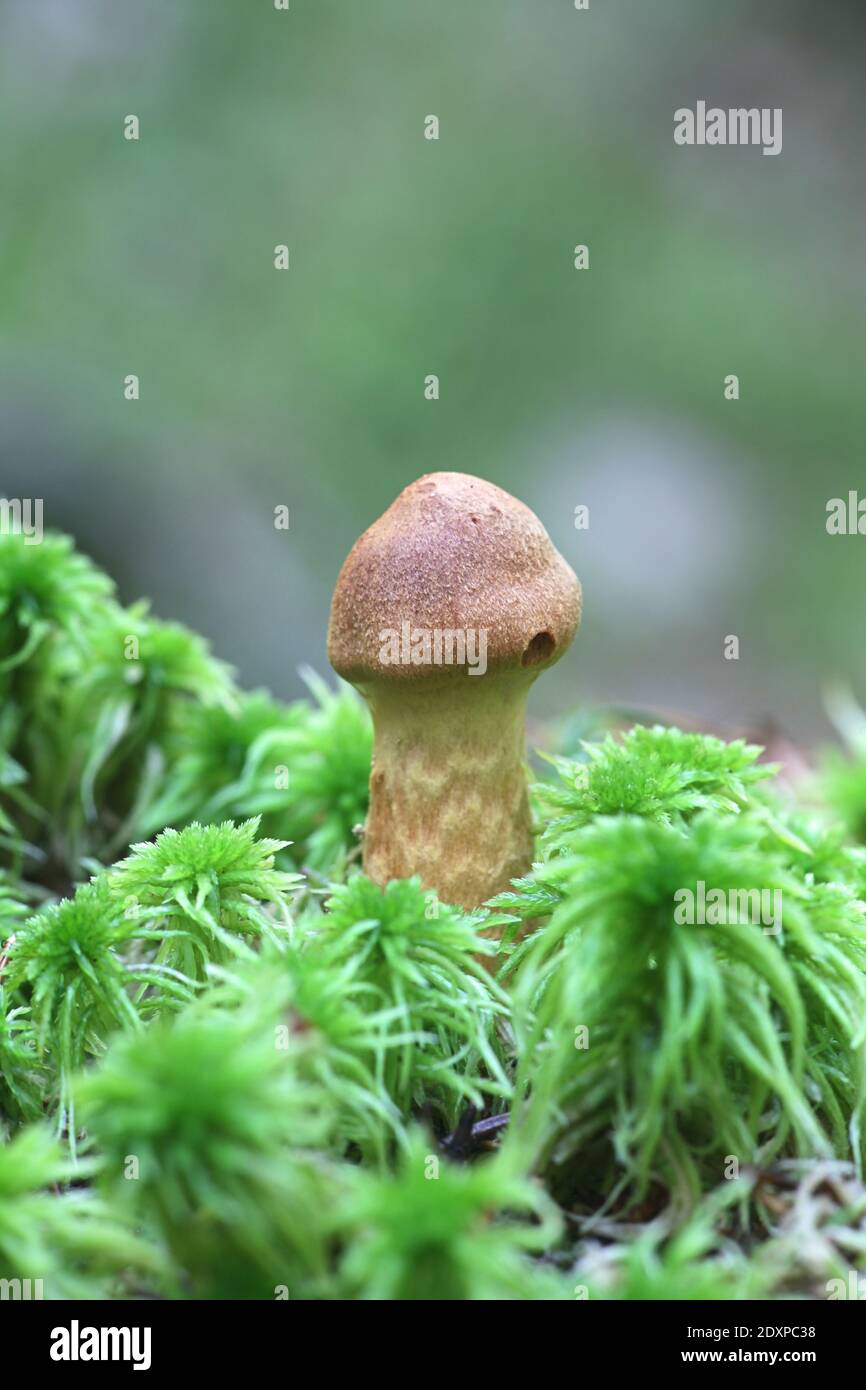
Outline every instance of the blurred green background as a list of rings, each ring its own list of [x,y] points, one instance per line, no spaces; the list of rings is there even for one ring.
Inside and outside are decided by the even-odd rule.
[[[823,738],[822,686],[839,677],[866,693],[865,538],[826,535],[826,500],[866,486],[863,269],[866,6],[840,0],[593,0],[587,13],[562,0],[292,0],[288,14],[258,0],[0,0],[0,394],[3,495],[44,498],[46,524],[66,530],[118,579],[125,600],[149,594],[158,613],[200,629],[250,686],[262,682],[284,697],[300,693],[299,664],[327,670],[324,641],[331,587],[350,544],[410,480],[436,468],[472,471],[513,491],[536,511],[584,584],[585,624],[573,650],[534,692],[538,714],[592,701],[619,701],[734,727],[772,715],[799,739]],[[755,148],[677,148],[673,112],[702,98],[711,105],[783,107],[783,153],[770,159]],[[275,244],[290,245],[291,270],[273,269]],[[123,399],[126,373],[140,375],[141,400]],[[274,530],[273,508],[291,507],[291,531]],[[589,244],[590,270],[574,271],[575,244]],[[740,661],[723,659],[725,635],[740,636]],[[140,117],[140,141],[123,140],[126,114]],[[740,376],[740,401],[723,399],[726,374]],[[440,376],[441,399],[424,400],[426,374]],[[422,136],[427,114],[442,122],[438,143]],[[590,530],[574,530],[577,505],[590,506]]]

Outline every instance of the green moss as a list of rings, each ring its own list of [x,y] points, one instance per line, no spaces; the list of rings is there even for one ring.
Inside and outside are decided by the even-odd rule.
[[[840,1164],[859,1183],[866,1084],[866,849],[853,843],[866,821],[862,752],[829,763],[822,784],[840,819],[782,796],[755,746],[655,726],[581,745],[577,759],[554,759],[556,780],[535,789],[539,863],[484,911],[468,914],[440,903],[415,880],[378,887],[357,870],[372,748],[369,713],[353,691],[308,677],[312,698],[287,705],[260,690],[246,695],[200,637],[115,600],[112,583],[60,536],[37,545],[0,537],[0,1277],[45,1278],[48,1296],[481,1299],[768,1297],[803,1287],[795,1236],[772,1227],[755,1176]],[[768,893],[772,916],[727,920],[684,920],[681,893]],[[817,1288],[859,1249],[862,1195],[839,1213],[844,1248],[823,1233]],[[64,1158],[41,1124],[52,1115],[73,1153]],[[734,1159],[746,1178],[723,1182]],[[483,932],[503,930],[498,950]]]
[[[351,688],[343,684],[335,693],[310,671],[305,674],[316,702],[307,708],[288,742],[287,763],[292,839],[297,842],[296,859],[311,869],[342,875],[347,857],[358,848],[357,831],[366,818],[372,745],[372,725],[367,707]]]
[[[339,1287],[344,1297],[385,1300],[516,1300],[565,1296],[563,1286],[552,1273],[546,1273],[527,1257],[528,1252],[541,1252],[557,1242],[561,1229],[560,1215],[540,1187],[514,1171],[500,1158],[472,1167],[451,1165],[440,1158],[420,1131],[415,1133],[392,1178],[359,1172],[353,1175],[349,1195],[339,1210],[338,1224],[346,1247],[339,1269]]]
[[[535,789],[544,822],[542,845],[553,854],[568,844],[571,834],[600,815],[635,814],[666,824],[675,816],[689,816],[701,810],[735,813],[748,804],[757,785],[774,774],[774,767],[757,763],[761,748],[740,741],[727,743],[715,737],[658,726],[649,728],[638,725],[618,740],[609,734],[601,742],[584,742],[585,762],[561,758],[553,759],[561,784],[543,784]]]
[[[379,1007],[353,961],[336,971],[303,933],[301,944],[266,942],[256,959],[225,973],[209,994],[207,1002],[240,1014],[261,1031],[270,1031],[278,1048],[290,1054],[299,1076],[313,1083],[326,1094],[334,1116],[332,1146],[335,1156],[354,1154],[382,1166],[405,1135],[405,1121],[387,1091],[384,1062],[389,1050],[403,1046],[404,1034],[393,1029],[393,1015],[387,1008]]]
[[[274,1298],[282,1285],[292,1299],[322,1292],[326,1285],[328,1244],[326,1215],[333,1202],[336,1179],[319,1153],[328,1143],[333,1121],[324,1093],[301,1080],[289,1054],[278,1049],[272,1033],[249,1028],[246,1021],[217,1011],[184,1015],[171,1028],[161,1024],[145,1037],[130,1037],[115,1043],[102,1067],[79,1083],[84,1118],[100,1150],[105,1193],[120,1208],[158,1231],[173,1256],[179,1288],[197,1298]]]
[[[158,1247],[135,1234],[121,1216],[92,1192],[69,1186],[73,1177],[81,1178],[81,1170],[74,1171],[44,1126],[33,1126],[0,1148],[0,1273],[2,1279],[30,1281],[30,1298],[69,1299],[121,1297],[146,1283],[158,1282],[165,1272]],[[39,1292],[34,1291],[34,1281],[41,1281]]]
[[[284,705],[261,691],[239,696],[232,705],[184,705],[166,741],[166,760],[172,771],[170,778],[162,778],[148,806],[142,810],[141,821],[151,831],[196,820],[204,823],[261,816],[263,833],[286,841],[286,856],[312,869],[337,871],[357,844],[356,829],[366,817],[372,738],[371,723],[365,706],[348,686],[334,692],[308,672],[313,700]]]
[[[144,1017],[189,997],[192,991],[151,964],[122,954],[133,942],[147,944],[155,940],[153,933],[124,915],[111,893],[105,874],[78,889],[73,898],[47,906],[16,929],[14,942],[8,946],[4,976],[7,995],[26,1000],[40,1059],[54,1078],[48,1099],[58,1102],[58,1128],[67,1131],[74,1150],[76,1129],[70,1086],[73,1073],[82,1066],[87,1056],[102,1053],[107,1038],[118,1029],[141,1030]],[[7,1041],[21,1051],[14,1010],[7,1017]],[[142,983],[147,995],[137,1007],[130,995],[135,984]]]
[[[306,707],[302,702],[289,706],[280,704],[263,691],[241,694],[233,704],[183,704],[166,738],[165,755],[172,776],[161,778],[148,806],[142,810],[142,822],[150,834],[170,826],[180,827],[195,820],[205,824],[229,819],[242,820],[261,815],[263,834],[287,841],[294,832],[287,778],[280,775],[287,765],[291,736],[305,717]]]
[[[480,920],[438,902],[434,895],[423,891],[418,880],[393,881],[383,891],[360,873],[335,890],[328,902],[313,948],[324,969],[335,974],[349,971],[363,989],[363,1007],[380,1015],[382,1036],[393,1044],[379,1051],[375,1066],[393,1103],[404,1116],[415,1106],[436,1105],[448,1125],[455,1121],[461,1102],[483,1107],[492,1098],[506,1099],[511,1093],[495,1025],[508,1019],[508,999],[477,957],[494,954],[495,946],[479,935]]]
[[[221,964],[243,952],[246,939],[276,934],[288,918],[288,895],[300,876],[277,869],[273,861],[283,842],[256,838],[259,822],[256,818],[236,827],[231,822],[208,826],[192,825],[179,832],[169,828],[153,842],[133,845],[131,854],[111,869],[106,881],[112,900],[123,907],[126,919],[146,928],[161,941],[156,963],[178,970],[192,980],[203,982],[209,964]]]
[[[515,891],[497,900],[492,921],[504,921],[513,936],[521,924],[543,923],[509,954],[503,973],[513,984],[519,1055],[517,1132],[528,1153],[585,1198],[614,1186],[642,1194],[655,1179],[689,1201],[719,1178],[727,1155],[745,1162],[768,1162],[775,1154],[861,1156],[864,1109],[866,1018],[866,910],[860,898],[863,865],[833,830],[748,789],[765,772],[755,764],[756,750],[706,739],[673,731],[635,730],[619,745],[608,739],[587,767],[562,767],[566,790],[553,798],[552,818],[541,838],[547,857]],[[686,892],[695,904],[715,892],[726,905],[721,918],[685,921]],[[623,802],[644,814],[605,813]]]
[[[851,760],[837,752],[826,755],[822,769],[825,794],[828,802],[839,817],[847,832],[859,842],[866,843],[866,756],[859,756]]]
[[[22,536],[4,534],[0,536],[0,680],[7,698],[21,688],[20,676],[26,668],[43,670],[47,661],[56,654],[62,639],[79,651],[87,644],[92,626],[106,610],[114,588],[112,582],[75,549],[69,536],[46,534],[39,545],[28,545]]]
[[[769,1243],[751,1259],[722,1227],[731,1225],[729,1208],[749,1199],[751,1184],[746,1180],[727,1182],[710,1194],[678,1228],[662,1216],[648,1223],[634,1236],[624,1229],[619,1240],[615,1223],[608,1227],[610,1238],[606,1245],[588,1238],[583,1244],[574,1277],[580,1298],[631,1301],[718,1301],[763,1299],[778,1291],[786,1265],[777,1247]]]

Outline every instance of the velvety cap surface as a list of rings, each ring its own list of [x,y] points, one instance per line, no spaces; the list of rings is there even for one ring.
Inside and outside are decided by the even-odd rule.
[[[336,672],[358,685],[371,679],[418,680],[433,675],[465,678],[466,667],[388,660],[388,643],[402,639],[404,654],[407,623],[410,640],[423,632],[485,633],[487,670],[542,668],[555,662],[572,641],[580,620],[581,595],[579,582],[532,511],[499,487],[467,474],[443,472],[427,475],[410,485],[354,545],[340,572],[333,597],[328,638],[328,656]]]

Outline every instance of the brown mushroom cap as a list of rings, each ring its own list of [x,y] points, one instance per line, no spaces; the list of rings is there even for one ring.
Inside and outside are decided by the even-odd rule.
[[[492,483],[463,473],[443,472],[424,476],[406,488],[380,518],[357,540],[341,570],[333,596],[328,635],[328,656],[338,674],[360,687],[373,681],[418,681],[466,679],[466,666],[389,664],[382,661],[383,631],[401,631],[405,622],[413,630],[485,631],[487,671],[524,671],[529,679],[555,662],[569,646],[580,622],[581,592],[577,577],[553,545],[542,524],[528,507]]]

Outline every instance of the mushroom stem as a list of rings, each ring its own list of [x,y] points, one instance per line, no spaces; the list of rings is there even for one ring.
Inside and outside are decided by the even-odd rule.
[[[511,880],[530,870],[533,848],[526,776],[524,720],[526,701],[532,677],[521,672],[465,678],[460,684],[436,688],[378,686],[363,689],[374,716],[375,740],[364,853],[364,869],[376,883],[416,875],[444,901],[471,909],[508,887]]]

